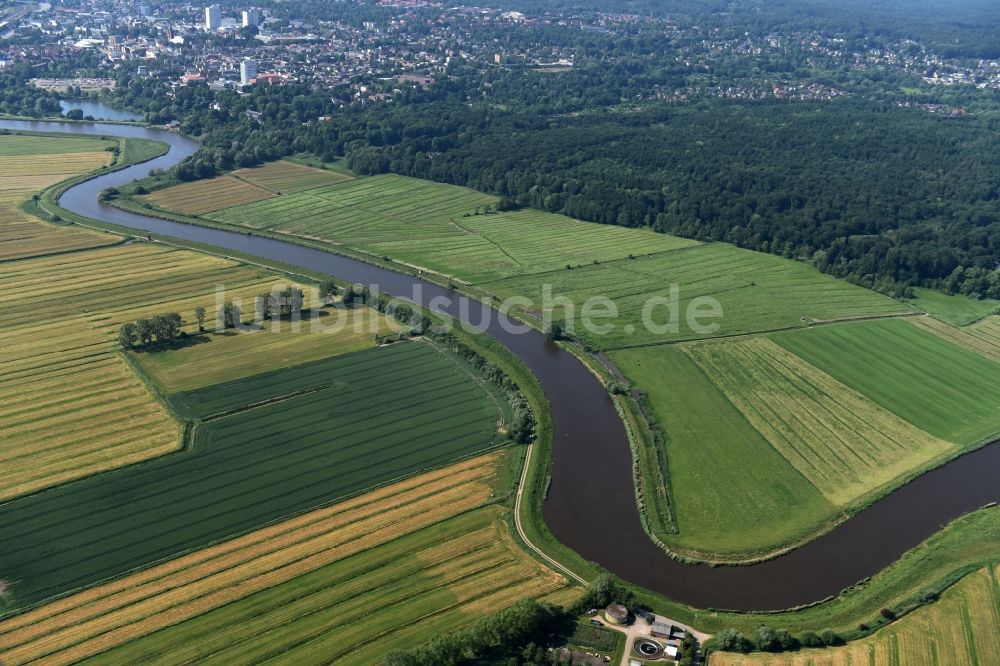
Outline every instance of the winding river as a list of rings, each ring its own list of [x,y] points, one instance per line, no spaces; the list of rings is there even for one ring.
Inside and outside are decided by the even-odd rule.
[[[265,238],[159,220],[105,206],[97,201],[100,190],[145,176],[151,168],[167,168],[197,150],[197,143],[176,134],[134,126],[1,120],[1,128],[150,138],[167,142],[171,150],[160,158],[90,180],[66,191],[60,204],[79,214],[140,230],[191,240],[337,276],[345,280],[378,285],[382,292],[409,296],[419,284],[422,305],[436,298],[436,309],[482,327],[526,363],[539,380],[551,404],[554,432],[551,484],[544,506],[545,523],[560,541],[587,558],[630,581],[695,606],[747,610],[777,610],[820,600],[877,572],[956,517],[1000,499],[1000,445],[993,444],[963,456],[901,488],[822,537],[786,555],[752,566],[714,567],[676,563],[652,543],[642,528],[633,493],[630,450],[622,423],[603,387],[575,357],[550,344],[536,331],[513,335],[501,326],[496,312],[429,282],[330,253]]]

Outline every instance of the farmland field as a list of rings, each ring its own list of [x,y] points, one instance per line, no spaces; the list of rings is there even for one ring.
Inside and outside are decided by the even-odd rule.
[[[358,179],[218,211],[205,216],[214,220],[318,239],[387,256],[474,283],[509,276],[607,260],[690,246],[698,243],[646,231],[583,223],[566,217],[537,211],[521,211],[483,215],[471,214],[496,203],[496,198],[463,188],[404,177],[385,175]],[[173,188],[162,191],[162,196],[170,196]]]
[[[116,243],[116,237],[76,227],[62,227],[47,223],[21,210],[21,204],[38,190],[70,176],[89,171],[110,163],[113,154],[104,149],[115,144],[107,141],[92,139],[41,137],[5,134],[0,136],[0,261],[50,254]]]
[[[714,653],[709,662],[710,666],[906,666],[912,664],[929,664],[953,666],[968,666],[996,664],[1000,649],[1000,567],[991,566],[969,574],[942,595],[938,601],[916,610],[870,636],[841,647],[803,650],[785,655]]]
[[[22,608],[185,552],[398,479],[494,448],[498,443],[498,405],[463,368],[427,343],[403,343],[346,355],[289,370],[295,380],[287,381],[280,370],[238,382],[238,389],[225,384],[199,392],[188,413],[204,416],[261,402],[267,405],[208,421],[197,427],[192,442],[181,452],[41,492],[0,505],[0,542],[17,545],[0,553],[0,562],[13,608]]]
[[[928,433],[960,445],[968,445],[994,435],[1000,430],[1000,365],[974,352],[950,343],[934,334],[902,320],[884,320],[819,327],[792,333],[781,333],[770,336],[779,345]]]
[[[646,392],[653,416],[662,430],[679,535],[659,535],[673,548],[715,553],[738,553],[764,550],[796,538],[839,514],[832,504],[757,432],[689,357],[678,346],[666,345],[656,347],[612,352],[612,358],[622,371]]]
[[[94,473],[158,456],[180,447],[180,428],[118,355],[117,328],[123,322],[162,312],[179,311],[185,319],[188,332],[194,330],[194,308],[199,305],[213,310],[215,285],[226,284],[229,296],[248,298],[281,282],[272,274],[208,256],[146,244],[133,244],[0,264],[0,305],[5,313],[5,324],[0,333],[0,371],[5,379],[0,385],[0,460],[7,470],[0,482],[0,498],[7,498]]]
[[[960,328],[930,317],[922,317],[911,319],[912,323],[952,343],[978,353],[994,361],[1000,361],[1000,316],[993,315],[985,318],[971,325]]]
[[[184,183],[152,194],[139,197],[140,201],[148,202],[155,206],[193,215],[200,215],[230,207],[270,198],[274,195],[270,191],[224,174],[215,178]]]
[[[846,506],[878,489],[888,486],[901,477],[953,451],[954,445],[926,434],[765,338],[754,338],[689,345],[685,347],[707,376],[711,377],[729,400],[770,444],[832,503],[838,506]]]
[[[498,454],[489,454],[415,477],[191,553],[0,622],[0,659],[14,665],[44,656],[48,663],[70,663],[98,654],[100,663],[169,663],[206,656],[259,633],[258,623],[273,624],[276,615],[295,623],[294,636],[303,638],[307,624],[335,634],[345,653],[373,649],[353,628],[337,607],[343,595],[371,595],[364,607],[388,601],[391,594],[384,587],[400,577],[447,586],[441,591],[408,587],[413,594],[405,602],[370,611],[366,624],[384,624],[394,645],[464,623],[482,613],[484,605],[511,603],[518,596],[552,594],[565,589],[564,581],[534,564],[509,542],[491,509],[466,514],[490,499]],[[476,573],[464,591],[476,591],[475,599],[461,602],[461,588],[448,585],[450,575]],[[266,651],[258,648],[252,652],[259,657]]]
[[[606,335],[590,334],[577,325],[577,333],[592,345],[607,349],[680,340],[748,333],[803,326],[813,321],[909,312],[907,306],[868,290],[817,272],[810,266],[769,255],[752,252],[721,244],[710,244],[649,256],[536,275],[524,276],[489,284],[488,289],[502,297],[525,295],[539,303],[542,285],[551,285],[553,296],[567,296],[577,305],[577,318],[582,303],[592,296],[606,296],[616,303],[620,314],[615,329]],[[648,298],[667,295],[672,284],[678,287],[679,313],[677,331],[652,332],[642,325],[642,310]],[[701,295],[718,299],[723,311],[722,318],[702,320],[706,324],[718,324],[717,331],[699,334],[686,325],[685,312],[690,302]],[[652,311],[653,324],[665,326],[669,323],[670,312],[664,305]],[[553,314],[553,319],[563,319],[565,310],[558,308]],[[625,322],[635,327],[634,335],[622,329]]]
[[[964,326],[974,322],[986,316],[1000,312],[1000,301],[993,299],[976,300],[960,294],[950,295],[932,289],[916,288],[915,293],[915,298],[909,300],[915,306],[941,320],[956,326]]]
[[[147,663],[181,664],[193,661],[210,664],[295,663],[376,664],[389,649],[406,647],[462,625],[528,596],[544,599],[565,589],[565,581],[528,558],[509,539],[493,508],[472,511],[323,567],[96,657],[92,663],[120,664]]]
[[[192,344],[149,352],[138,350],[133,355],[146,373],[167,393],[187,391],[237,379],[263,372],[368,348],[374,346],[374,334],[386,332],[392,324],[376,311],[365,308],[327,311],[319,320],[326,328],[313,327],[308,320],[300,322],[301,331],[294,331],[289,321],[269,322],[260,330],[242,333],[232,332],[203,334]]]
[[[276,194],[287,194],[320,187],[347,180],[352,180],[351,176],[337,172],[314,168],[286,161],[278,161],[265,164],[257,167],[239,169],[231,173],[234,177],[270,191]]]

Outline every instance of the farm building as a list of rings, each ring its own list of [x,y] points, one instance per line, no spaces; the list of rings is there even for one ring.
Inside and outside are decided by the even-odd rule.
[[[616,603],[612,603],[605,609],[604,614],[607,620],[613,624],[620,625],[624,625],[628,623],[628,618],[629,614],[628,610],[624,605]]]

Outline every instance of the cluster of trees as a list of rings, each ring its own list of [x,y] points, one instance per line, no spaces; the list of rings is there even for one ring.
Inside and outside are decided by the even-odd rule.
[[[382,661],[384,666],[455,666],[463,664],[494,663],[530,666],[551,663],[536,641],[543,640],[565,622],[564,614],[560,608],[526,599],[511,607],[482,618],[465,629],[442,635],[421,646],[406,650],[395,650],[386,654]],[[543,661],[536,661],[540,656]]]
[[[301,289],[293,287],[288,287],[278,291],[265,292],[257,296],[255,302],[257,318],[261,320],[294,317],[300,316],[304,301],[304,296]]]
[[[4,69],[0,75],[0,113],[4,113],[37,117],[59,113],[61,109],[59,102],[59,95],[55,93],[36,88],[30,84],[30,79],[40,75],[27,63],[18,63]]]
[[[174,339],[182,334],[181,328],[183,321],[179,313],[171,312],[137,320],[137,321],[124,323],[119,330],[119,342],[124,349],[130,349],[142,346],[150,346],[154,344],[160,344]]]
[[[1000,268],[991,269],[983,267],[973,267],[957,266],[944,281],[943,287],[949,294],[962,294],[975,299],[989,298],[994,299],[1000,299]]]
[[[841,645],[845,643],[842,637],[831,629],[826,629],[818,634],[808,630],[794,637],[787,629],[776,629],[766,626],[760,626],[752,638],[745,636],[740,632],[732,628],[725,630],[708,641],[704,646],[706,653],[717,650],[746,653],[756,650],[774,653],[795,650],[805,647],[820,647]]]
[[[442,635],[422,645],[410,649],[390,651],[383,659],[384,666],[458,666],[478,664],[502,664],[506,666],[553,666],[570,662],[559,661],[558,653],[547,649],[551,645],[560,645],[571,632],[578,616],[593,607],[602,608],[613,602],[632,604],[632,593],[615,577],[603,574],[592,581],[583,597],[571,608],[545,604],[528,599],[478,620],[467,628]]]

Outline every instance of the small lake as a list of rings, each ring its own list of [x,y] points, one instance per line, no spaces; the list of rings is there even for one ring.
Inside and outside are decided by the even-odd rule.
[[[141,121],[145,118],[141,115],[130,112],[113,108],[99,101],[87,100],[60,100],[60,105],[62,113],[75,109],[81,110],[85,116],[91,116],[97,120],[130,121]]]

